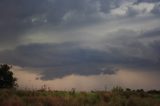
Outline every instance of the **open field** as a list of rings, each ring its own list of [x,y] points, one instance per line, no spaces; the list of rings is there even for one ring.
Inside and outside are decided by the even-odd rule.
[[[27,90],[10,90],[4,89],[0,90],[0,106],[160,106],[160,91],[152,90],[153,91],[133,90],[128,89],[124,90],[123,89],[119,87],[115,87],[110,91],[100,91],[80,92],[74,90],[74,89],[70,91],[55,91],[39,90],[35,91]]]

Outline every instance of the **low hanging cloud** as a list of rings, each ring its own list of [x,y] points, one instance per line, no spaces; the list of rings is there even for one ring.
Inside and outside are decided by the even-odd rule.
[[[44,79],[50,79],[59,77],[63,77],[67,75],[74,74],[87,75],[91,75],[104,73],[109,74],[113,74],[117,69],[113,67],[109,66],[105,64],[106,59],[104,58],[105,54],[104,52],[94,50],[81,48],[75,44],[66,43],[62,44],[33,44],[19,47],[12,51],[5,51],[0,53],[1,58],[1,62],[18,65],[22,67],[29,67],[41,69],[38,71],[42,71],[42,75],[44,75]]]
[[[83,75],[87,76],[88,75],[95,75],[103,73],[104,74],[113,74],[119,70],[119,67],[133,68],[140,69],[150,69],[159,70],[160,68],[158,64],[160,63],[159,58],[159,51],[160,53],[159,47],[160,49],[159,42],[160,40],[154,40],[151,42],[147,42],[147,46],[145,41],[142,40],[145,38],[139,38],[131,36],[124,35],[122,34],[119,38],[115,38],[109,41],[104,42],[106,46],[103,50],[94,49],[88,48],[81,46],[77,43],[73,43],[47,44],[32,44],[20,46],[13,50],[8,50],[1,52],[0,51],[1,62],[18,65],[22,67],[31,67],[36,69],[40,71],[42,75],[42,79],[46,80],[55,78],[62,77],[72,74]],[[126,33],[126,31],[121,31],[121,33]],[[125,39],[120,39],[123,35]],[[120,36],[120,32],[118,32],[119,34]]]

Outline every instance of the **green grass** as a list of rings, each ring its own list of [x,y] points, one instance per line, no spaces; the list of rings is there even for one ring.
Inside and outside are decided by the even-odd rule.
[[[39,90],[35,91],[23,90],[15,90],[1,89],[0,92],[0,106],[160,106],[160,93],[150,92],[146,92],[142,90],[123,90],[123,89],[119,87],[115,87],[110,91],[99,91],[83,92],[79,92],[74,90],[68,91],[53,91]]]

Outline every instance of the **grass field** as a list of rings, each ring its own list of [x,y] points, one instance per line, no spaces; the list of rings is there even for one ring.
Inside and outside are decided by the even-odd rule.
[[[153,91],[134,90],[126,89],[124,90],[120,87],[116,87],[109,91],[100,91],[80,92],[74,90],[74,89],[70,91],[60,91],[40,90],[33,91],[29,90],[15,90],[1,89],[0,92],[0,106],[160,106],[160,91],[151,90]]]

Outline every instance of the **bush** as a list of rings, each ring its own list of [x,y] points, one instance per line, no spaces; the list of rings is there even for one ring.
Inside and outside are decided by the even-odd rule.
[[[17,79],[14,77],[13,76],[13,72],[10,71],[11,66],[10,66],[6,64],[2,64],[1,66],[0,64],[0,88],[13,88],[17,86],[17,82],[16,84]]]

